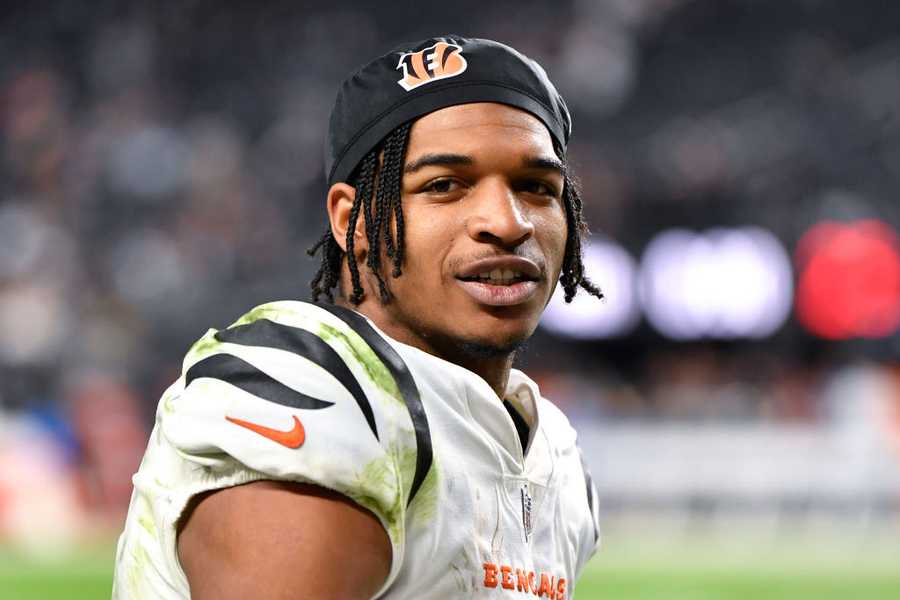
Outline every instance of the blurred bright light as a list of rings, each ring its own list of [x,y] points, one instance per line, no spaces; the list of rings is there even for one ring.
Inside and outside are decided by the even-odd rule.
[[[790,310],[793,286],[789,259],[783,245],[769,232],[755,226],[733,229],[718,228],[699,234],[687,230],[675,229],[663,231],[652,239],[642,258],[640,280],[640,299],[648,319],[655,329],[667,337],[679,340],[695,339],[704,337],[723,338],[747,337],[760,338],[770,335],[783,324]]]
[[[800,272],[797,297],[797,314],[801,323],[814,334],[830,339],[843,339],[857,337],[876,338],[889,336],[900,328],[900,256],[896,234],[888,224],[875,220],[863,220],[849,223],[823,222],[813,226],[801,237],[796,250],[797,267]]]
[[[570,304],[565,303],[563,290],[559,285],[542,318],[541,324],[545,329],[568,336],[581,339],[592,339],[613,337],[626,334],[634,328],[639,316],[635,292],[636,267],[634,259],[619,245],[611,241],[592,241],[584,250],[583,260],[588,277],[601,288],[605,297],[602,301],[582,291],[578,293]]]

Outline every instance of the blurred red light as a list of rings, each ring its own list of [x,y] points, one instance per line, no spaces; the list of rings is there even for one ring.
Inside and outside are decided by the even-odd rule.
[[[814,226],[803,235],[797,247],[796,258],[799,275],[796,300],[797,315],[802,324],[815,334],[830,339],[844,339],[856,337],[877,338],[892,335],[900,326],[900,256],[898,252],[897,235],[888,224],[876,220],[865,220],[849,223],[824,222]]]

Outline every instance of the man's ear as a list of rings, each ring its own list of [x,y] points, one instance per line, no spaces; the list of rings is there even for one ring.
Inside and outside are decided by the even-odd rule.
[[[339,246],[346,254],[347,238],[347,232],[356,192],[355,188],[342,182],[331,185],[327,197],[327,207],[332,233]],[[354,241],[354,252],[357,256],[357,261],[364,255],[368,248],[368,241],[365,235],[365,227],[364,216],[360,210],[355,228]]]

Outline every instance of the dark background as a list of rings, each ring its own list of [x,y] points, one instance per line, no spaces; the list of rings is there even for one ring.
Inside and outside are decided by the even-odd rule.
[[[256,304],[277,299],[305,298],[316,263],[304,253],[324,228],[323,140],[336,87],[351,70],[402,43],[448,32],[499,39],[539,60],[557,83],[575,116],[570,160],[583,182],[587,217],[598,239],[611,240],[638,259],[654,235],[666,229],[758,226],[774,234],[792,257],[800,239],[816,222],[878,220],[895,233],[900,225],[900,4],[889,2],[682,0],[583,2],[208,2],[29,2],[0,9],[0,415],[9,422],[36,423],[28,440],[47,434],[79,481],[76,505],[120,516],[160,392],[178,376],[184,351],[210,327],[223,327]],[[670,340],[643,319],[622,337],[577,341],[540,329],[520,362],[584,431],[621,424],[721,424],[825,430],[855,413],[863,395],[879,406],[875,427],[888,432],[900,421],[900,333],[826,340],[802,325],[793,313],[784,325],[761,339]],[[861,372],[884,385],[871,392],[851,376]],[[641,499],[606,488],[614,505]],[[896,512],[896,488],[877,505]],[[870,277],[882,282],[891,272],[875,271]]]

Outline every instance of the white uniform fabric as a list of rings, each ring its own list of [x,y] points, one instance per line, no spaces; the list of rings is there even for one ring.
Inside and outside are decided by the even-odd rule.
[[[529,444],[524,454],[513,420],[489,385],[473,372],[386,337],[358,313],[330,306],[288,301],[261,305],[221,332],[210,330],[186,355],[183,374],[163,395],[144,459],[137,474],[125,528],[118,543],[113,599],[190,599],[189,586],[176,554],[176,525],[190,498],[201,492],[264,479],[311,482],[342,493],[373,512],[384,525],[394,549],[390,574],[377,598],[396,600],[432,598],[513,598],[525,593],[560,600],[571,598],[576,578],[599,544],[596,492],[585,472],[572,427],[556,407],[540,396],[536,384],[516,369],[511,372],[506,398],[531,425]],[[278,440],[273,431],[291,432]]]

